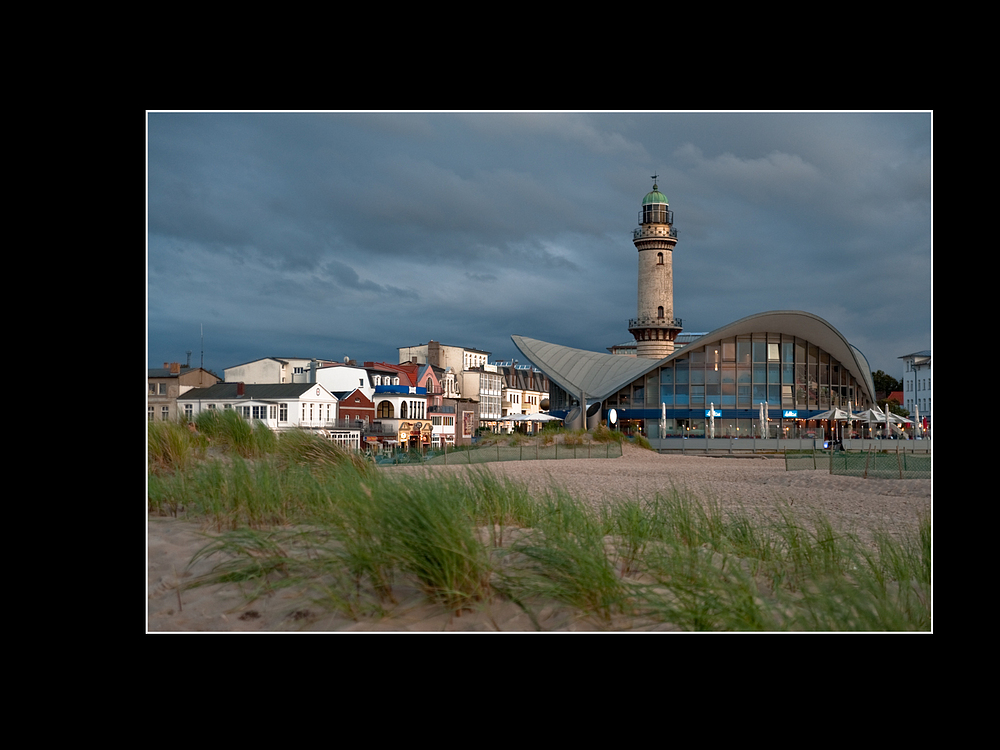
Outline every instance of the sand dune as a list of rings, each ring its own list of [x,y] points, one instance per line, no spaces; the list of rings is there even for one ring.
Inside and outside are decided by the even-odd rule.
[[[786,472],[782,458],[660,455],[627,445],[621,458],[510,462],[476,466],[542,491],[554,485],[565,487],[570,493],[595,505],[625,498],[646,497],[675,488],[701,498],[715,498],[723,508],[741,507],[770,515],[779,503],[797,509],[822,511],[835,522],[864,536],[865,530],[878,527],[893,531],[916,530],[920,514],[931,512],[931,480],[864,479],[831,475],[823,471]],[[184,584],[209,571],[217,560],[203,560],[188,568],[193,555],[211,541],[212,531],[194,520],[149,516],[147,523],[148,587],[147,632],[288,631],[323,632],[378,631],[400,632],[479,631],[534,631],[536,625],[514,603],[495,602],[458,615],[426,602],[419,590],[401,585],[394,588],[398,603],[384,618],[356,621],[330,613],[302,599],[301,593],[292,589],[264,595],[248,603],[236,585],[184,588]],[[556,605],[541,608],[536,615],[539,627],[548,631],[596,630],[597,626]],[[423,467],[397,466],[381,470],[401,473],[462,472],[469,468],[460,466]],[[611,629],[670,630],[670,625],[615,621]]]

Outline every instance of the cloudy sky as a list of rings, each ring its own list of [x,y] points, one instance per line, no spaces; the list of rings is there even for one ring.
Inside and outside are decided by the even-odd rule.
[[[204,330],[204,366],[215,371],[266,356],[396,361],[398,347],[435,341],[490,351],[496,360],[520,357],[509,336],[516,334],[595,351],[630,340],[626,321],[636,315],[637,254],[631,241],[642,197],[652,188],[654,173],[675,214],[674,309],[686,332],[707,332],[750,314],[779,309],[804,310],[826,319],[867,356],[872,368],[902,378],[902,355],[931,347],[931,113],[201,113],[147,113],[147,366],[187,359],[199,365]]]

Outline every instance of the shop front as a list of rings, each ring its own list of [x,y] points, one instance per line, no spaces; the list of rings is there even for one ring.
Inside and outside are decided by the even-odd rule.
[[[432,442],[432,424],[430,420],[412,421],[400,421],[398,436],[399,444],[404,450],[426,452]]]

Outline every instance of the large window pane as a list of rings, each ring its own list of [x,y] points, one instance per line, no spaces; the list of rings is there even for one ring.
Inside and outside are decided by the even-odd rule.
[[[782,340],[782,363],[792,364],[794,361],[794,343],[790,341]]]
[[[721,386],[721,405],[724,407],[736,407],[736,385],[732,383],[723,383]]]
[[[748,408],[752,406],[751,399],[751,385],[738,385],[737,388],[738,408]]]
[[[743,339],[737,339],[737,363],[750,364],[751,362],[751,342],[749,338]]]

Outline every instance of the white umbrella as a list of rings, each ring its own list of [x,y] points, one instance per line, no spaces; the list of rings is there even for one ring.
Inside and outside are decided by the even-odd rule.
[[[521,415],[524,421],[537,422],[560,421],[558,417],[543,413],[534,413],[527,415]]]
[[[767,422],[766,411],[764,402],[760,402],[759,415],[761,434],[762,439],[767,437]]]
[[[809,419],[816,420],[848,421],[853,418],[859,418],[839,408],[835,408],[828,411],[809,417]]]
[[[915,423],[916,427],[916,431],[918,435],[922,432],[920,419],[919,416],[919,408],[917,404],[914,404]]]
[[[709,417],[710,433],[709,437],[714,439],[715,435],[714,407],[714,403],[710,403]]]
[[[661,402],[661,410],[660,433],[660,438],[665,437],[666,425],[666,404]]]

